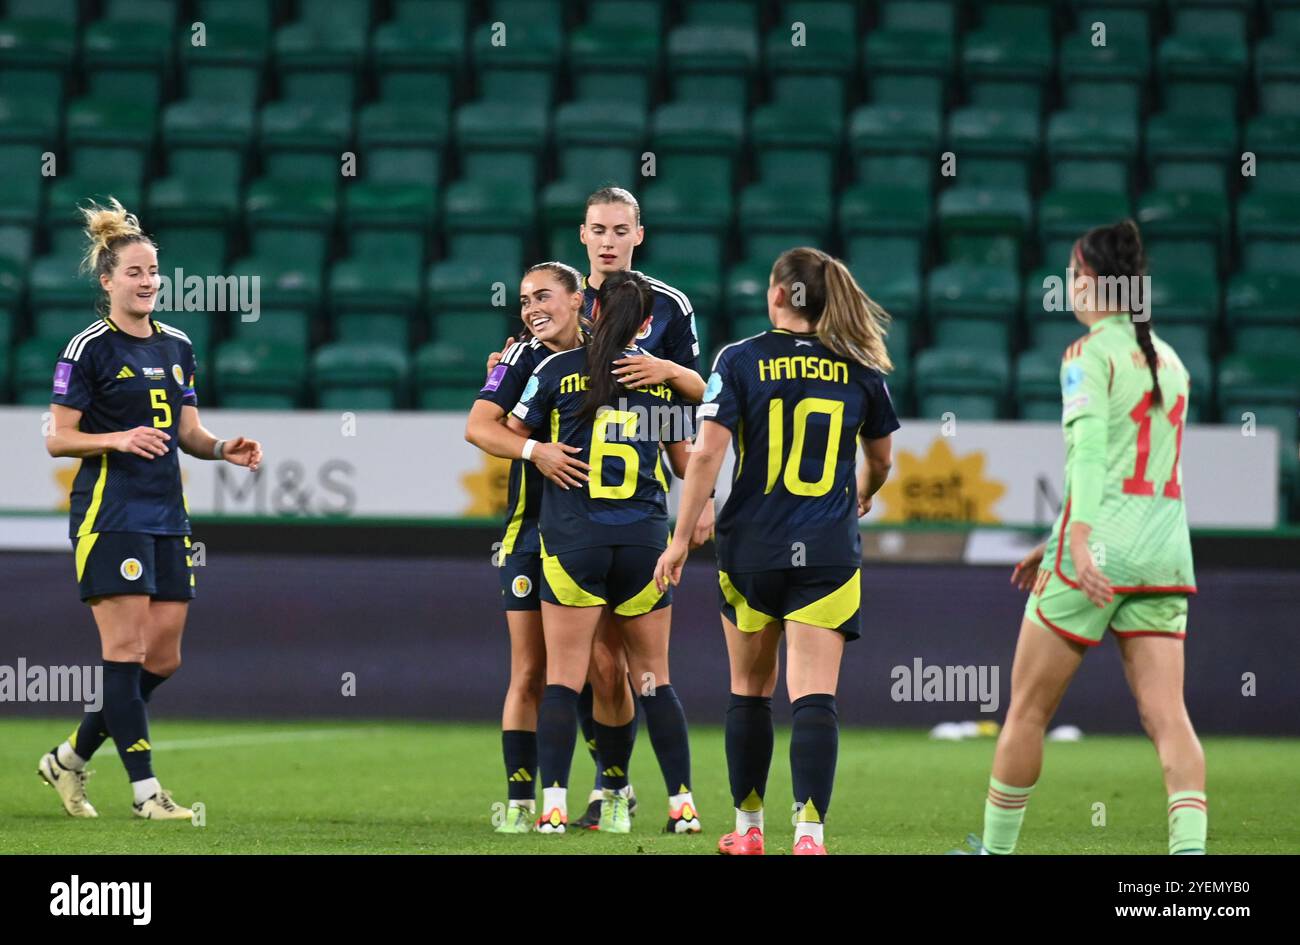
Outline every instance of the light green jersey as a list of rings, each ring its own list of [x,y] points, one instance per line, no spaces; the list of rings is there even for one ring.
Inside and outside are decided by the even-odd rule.
[[[1096,562],[1118,592],[1194,592],[1195,581],[1182,484],[1181,449],[1189,396],[1189,375],[1174,350],[1153,333],[1162,401],[1153,406],[1151,373],[1136,340],[1135,329],[1127,313],[1098,321],[1088,334],[1068,347],[1062,361],[1063,426],[1067,447],[1065,502],[1050,539],[1043,567],[1054,568],[1069,582],[1075,577],[1066,530],[1072,515],[1082,510],[1092,528],[1090,542]]]

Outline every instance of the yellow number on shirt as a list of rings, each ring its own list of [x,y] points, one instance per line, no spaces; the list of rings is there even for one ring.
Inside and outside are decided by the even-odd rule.
[[[156,410],[162,411],[160,415],[154,415],[153,424],[155,428],[166,428],[172,426],[172,411],[167,399],[167,391],[162,388],[150,388],[151,406]]]
[[[621,427],[625,437],[632,438],[637,434],[637,413],[610,409],[600,412],[594,423],[590,454],[589,494],[594,498],[625,499],[634,495],[639,467],[639,454],[631,443],[609,442],[608,437],[612,426]],[[605,485],[602,478],[603,464],[606,457],[616,457],[623,460],[623,480],[615,485]]]
[[[784,404],[782,399],[773,399],[769,405],[768,444],[768,472],[765,494],[772,492],[779,476],[790,494],[812,497],[823,495],[830,491],[834,481],[835,469],[843,423],[844,402],[833,399],[811,397],[800,400],[795,406],[793,416],[793,443],[782,474],[782,460],[784,448],[783,414]],[[803,458],[808,420],[811,414],[824,414],[830,418],[826,449],[820,476],[816,481],[808,482],[800,479],[800,468]]]

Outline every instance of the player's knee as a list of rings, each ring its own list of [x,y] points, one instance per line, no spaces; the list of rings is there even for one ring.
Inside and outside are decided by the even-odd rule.
[[[181,665],[181,659],[179,653],[173,656],[155,657],[151,655],[144,660],[144,666],[150,672],[163,677],[170,677],[178,671]]]
[[[544,662],[528,664],[518,668],[512,676],[510,686],[516,696],[525,702],[539,704],[546,684],[546,668]]]

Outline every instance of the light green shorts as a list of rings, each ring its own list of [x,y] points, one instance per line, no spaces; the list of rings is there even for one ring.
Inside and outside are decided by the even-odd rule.
[[[1076,643],[1094,647],[1101,642],[1108,628],[1119,637],[1154,635],[1185,639],[1189,595],[1182,593],[1140,593],[1116,594],[1107,606],[1099,608],[1089,601],[1083,591],[1067,583],[1053,571],[1046,568],[1040,570],[1025,609],[1025,616],[1040,626]]]

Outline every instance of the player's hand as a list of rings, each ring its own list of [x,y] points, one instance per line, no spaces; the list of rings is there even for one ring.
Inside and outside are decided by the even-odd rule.
[[[1034,548],[1028,555],[1015,565],[1011,579],[1011,583],[1023,592],[1032,588],[1045,553],[1046,541]]]
[[[1074,564],[1077,582],[1080,588],[1094,606],[1101,608],[1109,604],[1114,596],[1112,585],[1096,564],[1088,544],[1087,537],[1091,530],[1085,526],[1086,531],[1078,530],[1072,524],[1070,539],[1071,558]]]
[[[530,455],[530,460],[544,476],[566,490],[572,487],[581,488],[588,480],[587,472],[590,468],[588,464],[578,459],[573,455],[581,452],[581,448],[562,443],[547,442],[536,444]]]
[[[715,521],[715,504],[713,498],[709,498],[706,502],[702,512],[691,535],[689,549],[694,550],[713,538]]]
[[[655,384],[667,383],[674,377],[677,370],[677,363],[648,354],[642,354],[623,357],[614,361],[615,368],[612,372],[625,387],[635,389]]]
[[[513,344],[515,339],[512,337],[508,337],[503,344],[500,350],[493,352],[488,356],[486,364],[486,373],[490,373],[499,362],[505,351]]]
[[[165,455],[168,451],[167,442],[171,437],[162,430],[151,427],[140,426],[118,434],[114,447],[116,451],[133,454],[151,460],[156,457]]]
[[[223,447],[222,458],[226,461],[234,465],[246,467],[253,471],[258,469],[262,460],[262,450],[259,442],[240,436],[227,441]]]
[[[654,578],[657,589],[662,593],[666,591],[670,585],[675,586],[680,583],[681,571],[689,551],[687,544],[675,537],[668,547],[660,556],[655,567]]]

